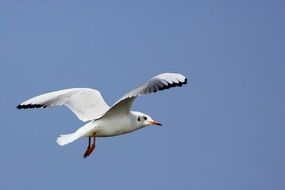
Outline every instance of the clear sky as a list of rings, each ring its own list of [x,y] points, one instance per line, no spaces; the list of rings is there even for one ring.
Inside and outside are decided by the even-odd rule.
[[[246,190],[285,190],[285,124],[284,120],[285,94],[285,24],[285,1],[158,1],[152,1],[25,1],[0,1],[0,82],[1,88],[0,189],[111,189],[138,190],[153,189]],[[58,146],[55,141],[58,135],[72,132],[84,124],[66,108],[26,110],[17,110],[16,105],[33,96],[56,90],[74,87],[88,87],[100,90],[107,102],[112,105],[122,95],[153,76],[163,72],[179,72],[188,77],[188,85],[148,96],[138,98],[133,109],[144,112],[165,125],[161,127],[148,127],[130,134],[116,137],[98,139],[96,151],[87,159],[81,158],[87,144],[87,139],[83,139],[64,147]]]

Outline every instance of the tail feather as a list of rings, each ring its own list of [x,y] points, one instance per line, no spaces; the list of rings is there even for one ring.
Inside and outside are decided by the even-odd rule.
[[[63,146],[68,144],[74,141],[83,137],[89,136],[87,135],[94,129],[93,122],[91,121],[83,126],[73,133],[69,134],[65,134],[61,135],[58,137],[56,143],[57,141],[58,145]]]
[[[68,144],[76,140],[77,139],[75,135],[74,134],[74,133],[70,134],[65,134],[61,135],[58,137],[56,143],[57,141],[58,145],[63,146]]]

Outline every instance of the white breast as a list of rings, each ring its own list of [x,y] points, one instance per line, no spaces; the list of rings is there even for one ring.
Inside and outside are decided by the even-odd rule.
[[[138,127],[134,121],[132,121],[132,118],[127,116],[123,117],[115,117],[111,119],[110,118],[106,119],[101,119],[94,121],[96,126],[94,130],[95,134],[99,137],[103,137],[114,136],[132,132],[133,131],[138,129]]]

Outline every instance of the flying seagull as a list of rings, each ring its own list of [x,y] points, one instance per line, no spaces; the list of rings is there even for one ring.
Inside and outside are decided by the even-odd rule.
[[[88,146],[83,156],[85,158],[89,156],[95,148],[96,144],[96,137],[106,137],[119,135],[129,133],[150,125],[162,125],[146,114],[136,111],[131,111],[132,104],[137,97],[143,95],[152,93],[173,87],[180,86],[187,83],[187,78],[181,74],[175,73],[162,73],[152,78],[147,82],[126,94],[122,97],[110,107],[106,103],[98,90],[87,88],[74,88],[56,91],[40,95],[30,99],[22,103],[17,106],[18,109],[37,108],[44,108],[65,105],[81,120],[87,123],[73,133],[60,135],[57,139],[57,143],[61,146],[66,145],[74,141],[87,136],[89,140]]]

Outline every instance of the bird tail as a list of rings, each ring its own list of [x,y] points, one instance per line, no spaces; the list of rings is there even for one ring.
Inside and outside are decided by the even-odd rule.
[[[58,145],[63,146],[68,144],[76,140],[77,139],[74,133],[70,133],[72,134],[63,134],[58,137],[56,142],[57,142]]]
[[[88,134],[93,128],[92,129],[93,123],[92,121],[88,123],[83,126],[73,133],[67,134],[63,134],[58,137],[56,142],[57,142],[58,145],[63,146],[73,142],[74,141],[83,137],[88,136]]]

